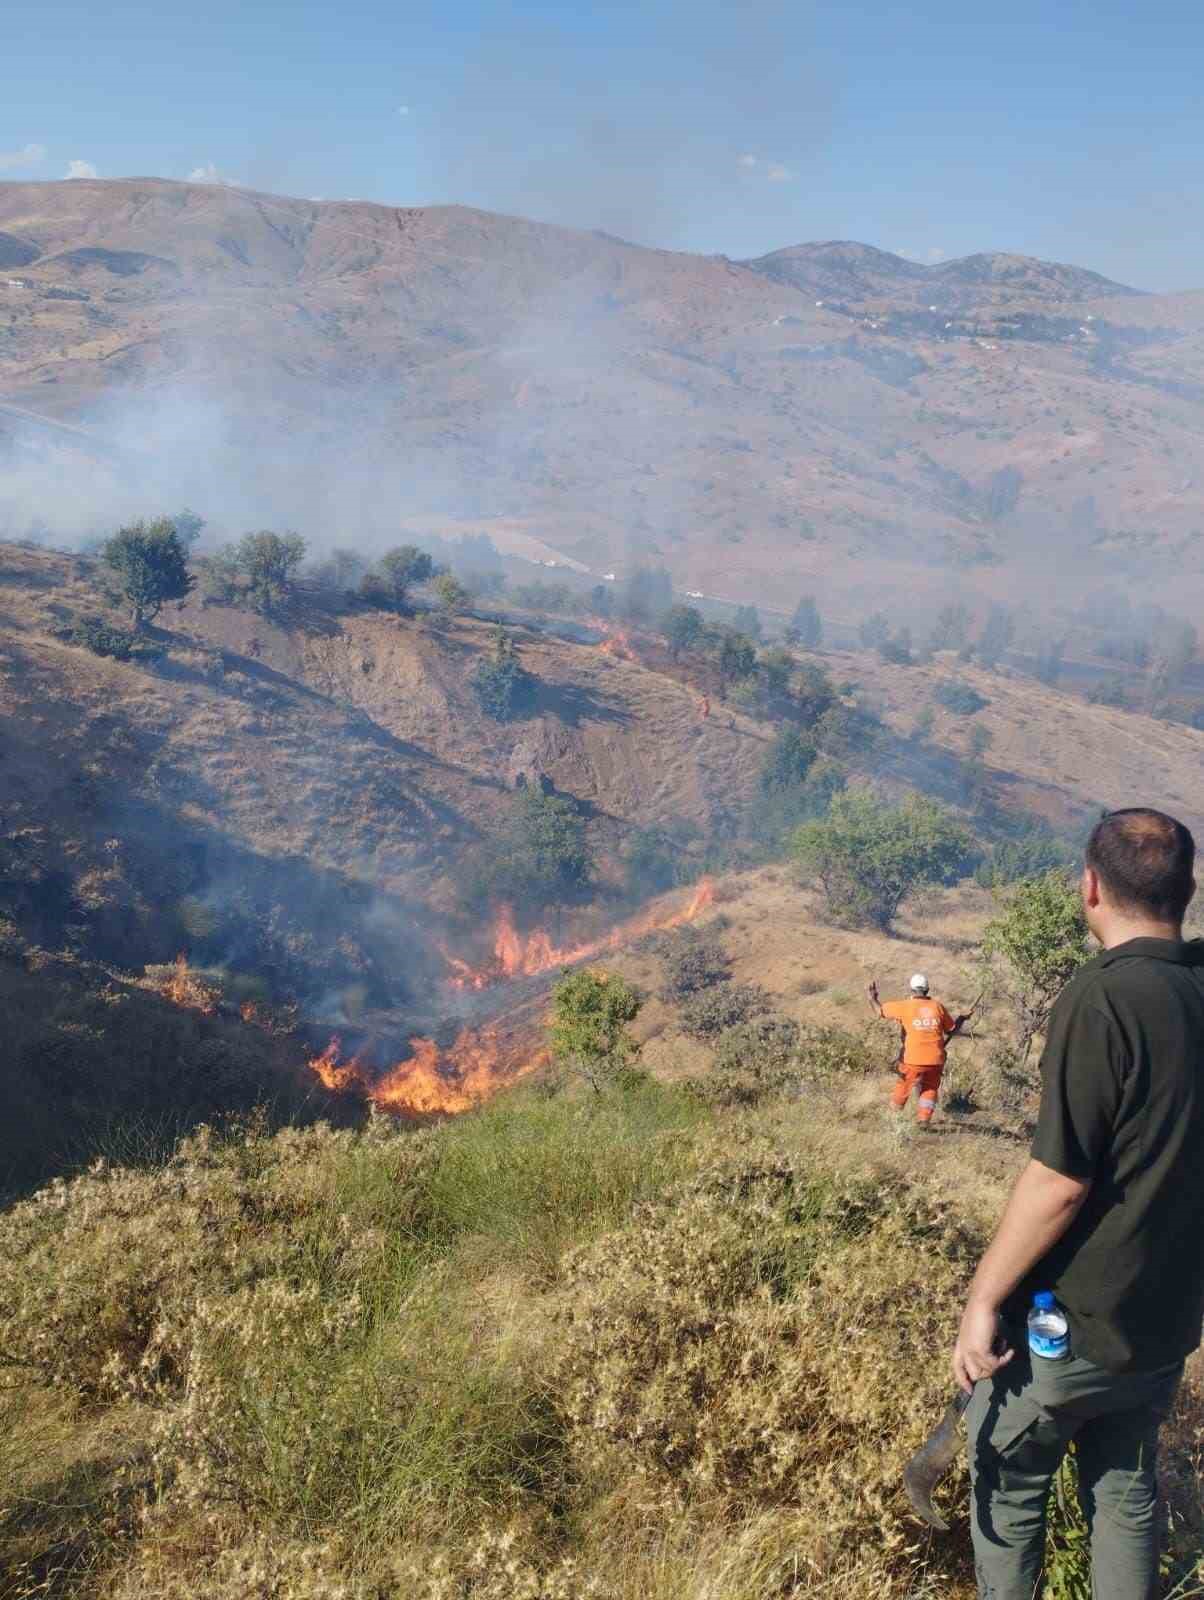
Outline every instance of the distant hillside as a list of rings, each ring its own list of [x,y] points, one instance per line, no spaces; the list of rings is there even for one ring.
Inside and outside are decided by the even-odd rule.
[[[532,537],[600,574],[649,559],[667,562],[681,587],[786,607],[813,590],[838,614],[865,614],[884,593],[922,597],[939,567],[960,590],[1003,598],[1122,580],[1138,598],[1204,600],[1197,540],[1204,535],[1204,487],[1192,465],[1204,417],[1204,297],[1142,295],[1081,268],[992,253],[926,267],[857,243],[801,244],[748,263],[636,247],[611,237],[455,207],[402,208],[304,200],[150,179],[0,185],[0,448],[6,448],[0,531],[103,529],[119,515],[189,500],[226,529],[291,522],[315,539],[374,547],[434,525],[490,533],[502,545]],[[1003,503],[990,487],[1002,471],[1020,475]]]
[[[982,253],[934,264],[923,264],[856,242],[832,241],[792,246],[744,263],[756,271],[804,291],[858,301],[888,300],[900,305],[922,305],[937,295],[945,308],[987,310],[1003,304],[1045,300],[1066,307],[1102,297],[1138,295],[1142,293],[1085,269],[1007,253]]]

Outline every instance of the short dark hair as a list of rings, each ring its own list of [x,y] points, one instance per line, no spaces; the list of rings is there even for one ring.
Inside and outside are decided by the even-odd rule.
[[[1150,808],[1128,808],[1105,813],[1093,829],[1086,848],[1086,863],[1098,874],[1111,899],[1122,908],[1138,910],[1163,920],[1181,921],[1194,892],[1193,873],[1195,846],[1192,834],[1180,821]]]

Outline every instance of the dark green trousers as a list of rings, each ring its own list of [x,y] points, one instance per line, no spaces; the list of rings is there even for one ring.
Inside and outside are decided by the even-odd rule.
[[[1117,1376],[1075,1357],[1055,1362],[1032,1357],[1021,1344],[1012,1362],[991,1380],[977,1384],[966,1415],[972,1491],[972,1529],[980,1600],[1034,1600],[1041,1579],[1047,1504],[1053,1479],[1071,1440],[1075,1442],[1082,1510],[1091,1534],[1093,1600],[1155,1600],[1157,1581],[1158,1547],[1155,1470],[1159,1427],[1173,1402],[1183,1369],[1182,1362],[1153,1372]]]

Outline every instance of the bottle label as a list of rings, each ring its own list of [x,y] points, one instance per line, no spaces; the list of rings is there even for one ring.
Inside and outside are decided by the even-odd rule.
[[[1065,1358],[1069,1353],[1069,1338],[1066,1334],[1052,1336],[1030,1331],[1029,1344],[1031,1352],[1042,1359],[1057,1360]]]

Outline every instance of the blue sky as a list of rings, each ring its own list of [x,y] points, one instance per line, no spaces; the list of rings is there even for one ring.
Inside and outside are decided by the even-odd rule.
[[[211,175],[277,192],[408,205],[453,201],[612,231],[645,243],[745,257],[806,239],[855,238],[933,261],[982,249],[1007,249],[1079,263],[1148,288],[1204,287],[1204,113],[1198,88],[1204,63],[1204,8],[1195,0],[1018,0],[986,9],[972,0],[807,4],[805,0],[650,0],[599,5],[347,1],[211,0],[205,7],[127,0],[46,0],[5,15],[4,95],[0,108],[0,179],[51,178],[94,170],[102,177]]]

